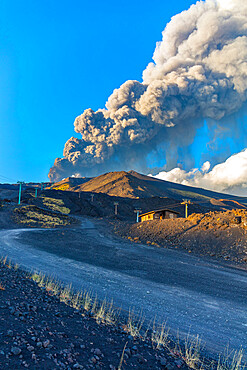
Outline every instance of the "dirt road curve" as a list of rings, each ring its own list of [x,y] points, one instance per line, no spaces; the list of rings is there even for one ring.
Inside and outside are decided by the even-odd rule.
[[[203,338],[208,351],[214,353],[224,350],[228,343],[231,349],[237,349],[242,346],[247,354],[247,276],[246,272],[214,263],[180,252],[172,250],[160,249],[139,244],[129,243],[107,233],[107,227],[99,222],[83,219],[81,226],[73,229],[39,230],[32,229],[0,230],[0,255],[7,255],[15,262],[28,269],[36,269],[57,276],[60,281],[72,283],[76,288],[84,288],[97,293],[98,297],[113,298],[115,305],[127,310],[133,306],[137,312],[142,310],[147,320],[155,316],[160,321],[166,321],[174,333],[179,329],[180,334],[190,332]]]

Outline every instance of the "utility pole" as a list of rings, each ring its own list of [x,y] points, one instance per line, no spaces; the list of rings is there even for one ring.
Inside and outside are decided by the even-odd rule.
[[[94,195],[96,194],[91,194],[91,202],[95,201],[94,200]]]
[[[45,186],[46,186],[45,182],[41,182],[41,191],[44,190],[45,190]]]
[[[184,203],[185,207],[185,218],[189,217],[188,216],[188,204],[191,204],[191,201],[186,199],[183,199],[183,202],[181,204],[183,205]]]
[[[18,204],[19,206],[21,201],[21,197],[22,185],[26,182],[23,181],[19,181],[17,182],[19,185],[19,195]]]
[[[119,214],[118,213],[118,208],[117,208],[119,204],[118,202],[114,202],[115,210],[115,215]]]
[[[50,190],[52,190],[52,185],[53,187],[54,182],[51,182],[48,184],[47,185]],[[44,188],[45,190],[45,187]]]
[[[136,221],[138,224],[139,220],[139,214],[143,211],[140,209],[136,209],[135,208],[134,213],[136,213],[137,217]]]

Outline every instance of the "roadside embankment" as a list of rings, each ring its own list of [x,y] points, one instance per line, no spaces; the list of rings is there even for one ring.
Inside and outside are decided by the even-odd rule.
[[[125,326],[117,322],[113,307],[105,302],[98,304],[88,293],[72,295],[71,287],[62,288],[54,281],[36,273],[31,275],[19,269],[17,265],[12,265],[5,257],[0,264],[0,336],[1,345],[0,354],[0,369],[18,369],[22,368],[39,369],[88,369],[92,368],[101,369],[165,369],[189,368],[186,364],[181,354],[167,349],[163,344],[168,344],[166,331],[153,333],[152,340],[140,335],[141,327],[141,321],[134,324],[130,317]]]

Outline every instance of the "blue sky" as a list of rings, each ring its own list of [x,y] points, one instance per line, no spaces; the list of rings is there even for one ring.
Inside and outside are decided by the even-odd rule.
[[[130,0],[120,1],[58,1],[46,0],[40,1],[32,0],[18,1],[1,0],[0,5],[0,95],[0,135],[1,139],[0,152],[0,182],[4,182],[3,176],[13,180],[36,181],[45,181],[50,167],[57,156],[62,156],[63,147],[66,140],[74,135],[73,124],[75,117],[90,107],[94,109],[103,108],[109,95],[125,81],[129,79],[141,80],[142,72],[150,61],[157,41],[161,40],[161,32],[172,16],[189,7],[194,1],[180,0],[173,2],[161,0],[145,1]]]

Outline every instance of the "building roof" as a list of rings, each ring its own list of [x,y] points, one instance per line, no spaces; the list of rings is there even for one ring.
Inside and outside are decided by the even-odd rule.
[[[150,211],[142,214],[141,213],[139,217],[146,216],[144,215],[152,214],[157,212],[161,212],[168,211],[172,213],[179,214],[179,212],[169,209],[163,208],[165,209],[161,209]]]

